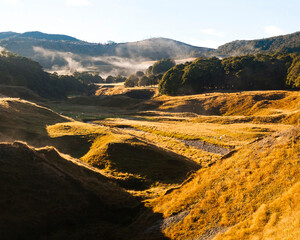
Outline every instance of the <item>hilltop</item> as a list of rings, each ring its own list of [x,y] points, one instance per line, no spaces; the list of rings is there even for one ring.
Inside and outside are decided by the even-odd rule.
[[[57,34],[48,34],[37,31],[33,31],[31,32],[20,33],[12,32],[4,32],[0,33],[0,39],[11,38],[18,38],[16,39],[22,38],[41,39],[45,40],[56,41],[64,41],[77,42],[81,40],[76,39],[76,38],[65,35]]]
[[[136,42],[122,43],[110,43],[106,44],[85,42],[69,36],[53,34],[47,34],[39,32],[28,32],[21,34],[9,32],[0,33],[0,46],[23,57],[27,57],[39,62],[43,67],[50,71],[71,71],[79,70],[96,71],[106,73],[112,71],[122,73],[125,75],[138,70],[145,70],[149,64],[144,62],[166,58],[183,59],[192,56],[204,56],[213,49],[207,48],[197,47],[167,38],[154,38]]]
[[[218,47],[216,51],[213,51],[215,55],[224,57],[227,56],[234,56],[250,54],[263,53],[276,53],[274,52],[299,53],[300,51],[300,32],[295,32],[295,33],[284,35],[273,37],[254,40],[238,40],[230,42]]]

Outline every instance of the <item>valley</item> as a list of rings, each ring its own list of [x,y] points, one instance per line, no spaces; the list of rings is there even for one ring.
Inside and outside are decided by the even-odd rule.
[[[10,193],[1,198],[0,207],[5,210],[0,219],[4,239],[19,239],[21,235],[26,238],[47,239],[168,239],[251,239],[257,236],[274,239],[281,239],[283,232],[276,230],[288,227],[289,235],[285,239],[297,239],[299,231],[299,197],[300,131],[299,127],[300,105],[300,91],[253,91],[209,92],[195,95],[179,96],[159,95],[155,87],[125,88],[117,84],[113,87],[99,86],[99,96],[73,96],[66,99],[50,100],[27,94],[27,100],[5,97],[0,99],[0,149],[1,183],[0,192]]]
[[[0,240],[32,239],[47,240],[79,239],[99,240],[298,240],[300,235],[300,90],[300,79],[299,32],[255,40],[240,40],[227,43],[215,49],[195,46],[167,38],[156,37],[134,42],[117,43],[110,41],[106,43],[89,43],[67,35],[36,32],[0,32]],[[200,32],[221,37],[220,33],[209,28]]]

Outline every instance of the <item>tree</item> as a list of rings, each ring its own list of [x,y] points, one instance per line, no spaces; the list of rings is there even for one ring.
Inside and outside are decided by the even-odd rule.
[[[115,77],[114,77],[110,75],[105,79],[105,83],[115,83],[116,81],[115,82]]]
[[[225,73],[220,60],[214,57],[207,59],[203,58],[199,58],[191,64],[185,67],[183,76],[182,77],[182,83],[185,89],[187,89],[192,93],[199,93],[205,90],[211,89],[215,89],[219,87],[223,84]]]
[[[162,59],[156,62],[146,70],[146,74],[148,75],[152,75],[152,74],[156,75],[159,74],[163,74],[176,65],[175,61],[171,59]]]
[[[126,80],[124,84],[125,87],[133,87],[138,85],[139,78],[134,74],[130,75],[129,75]]]
[[[143,76],[139,79],[138,84],[140,86],[147,86],[151,85],[150,79],[146,76],[145,75]]]
[[[300,56],[298,55],[293,61],[289,69],[288,68],[287,82],[286,80],[287,85],[288,85],[294,88],[300,88]]]
[[[178,65],[177,65],[169,70],[163,75],[162,79],[159,83],[158,88],[160,93],[163,94],[172,95],[176,95],[180,92],[180,88],[182,88],[182,77],[184,73],[184,67],[186,67],[182,64]]]
[[[137,71],[135,75],[140,78],[143,76],[144,76],[144,72],[140,71]]]
[[[115,77],[115,81],[116,83],[125,82],[126,81],[126,77],[120,76],[122,75],[118,75]]]

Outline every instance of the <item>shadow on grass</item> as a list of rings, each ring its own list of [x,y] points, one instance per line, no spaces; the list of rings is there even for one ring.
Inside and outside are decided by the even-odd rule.
[[[54,149],[36,151],[31,149],[25,144],[17,142],[10,144],[0,144],[0,207],[1,211],[0,218],[0,234],[2,240],[11,239],[86,239],[111,240],[124,239],[167,239],[162,233],[157,231],[152,234],[145,232],[147,228],[145,224],[134,224],[140,222],[141,216],[147,216],[145,223],[151,225],[153,221],[161,220],[162,216],[146,208],[127,192],[111,183],[105,177],[100,174],[61,158]]]

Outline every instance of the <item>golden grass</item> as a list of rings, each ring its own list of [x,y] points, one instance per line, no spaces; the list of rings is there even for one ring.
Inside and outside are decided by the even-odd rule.
[[[299,104],[300,92],[278,91],[246,91],[248,92],[226,93],[211,93],[196,95],[172,97],[166,96],[162,96],[154,100],[163,102],[159,109],[178,112],[193,112],[205,115],[242,115],[246,116],[255,115],[264,115],[277,114],[284,111],[287,112],[294,109],[299,109],[300,105]]]
[[[202,150],[185,144],[181,141],[180,140],[155,134],[154,134],[150,132],[141,131],[128,128],[130,129],[122,129],[122,131],[139,138],[150,143],[155,143],[156,145],[166,149],[174,152],[185,157],[194,161],[199,164],[203,167],[206,167],[210,165],[222,157],[219,155]]]
[[[184,180],[189,172],[200,168],[197,164],[171,152],[165,150],[156,146],[140,140],[130,135],[123,132],[94,124],[89,124],[78,122],[69,122],[48,126],[47,130],[50,136],[54,138],[65,136],[84,136],[90,141],[91,145],[89,149],[81,159],[91,165],[103,170],[103,173],[113,178],[123,186],[130,189],[144,189],[152,186],[156,188],[158,184],[163,184],[167,187],[171,187],[167,184],[177,184]]]
[[[249,217],[244,221],[229,229],[226,233],[218,235],[214,240],[226,240],[253,239],[292,240],[300,239],[300,182],[297,182],[288,190],[275,200],[268,204],[263,204]]]
[[[46,108],[20,99],[0,98],[0,139],[6,139],[11,131],[19,134],[28,133],[31,139],[41,136],[53,139],[66,146],[74,144],[73,149],[85,145],[80,151],[82,161],[70,158],[68,162],[61,163],[62,155],[52,148],[30,149],[44,155],[47,161],[79,182],[87,189],[108,201],[111,193],[119,204],[123,198],[118,196],[119,188],[109,188],[111,184],[97,185],[97,174],[101,173],[111,180],[126,188],[130,194],[144,199],[158,197],[144,202],[157,213],[167,218],[190,209],[189,215],[175,224],[164,229],[164,234],[171,239],[196,239],[211,229],[229,230],[219,234],[215,239],[296,239],[299,235],[299,219],[300,139],[299,127],[287,131],[292,125],[300,124],[300,93],[284,91],[258,91],[234,93],[213,93],[189,96],[171,97],[163,96],[155,97],[147,102],[122,96],[116,96],[117,92],[112,92],[112,96],[88,97],[77,97],[65,102],[49,102],[50,107],[76,119],[107,119],[91,124],[73,121]],[[235,146],[238,151],[231,156],[223,159],[219,156],[184,144],[181,140],[200,140],[226,147]],[[93,170],[93,174],[79,171],[71,162],[88,169]],[[201,169],[185,182],[191,172],[197,170],[200,166],[205,167]],[[158,111],[145,111],[149,109],[154,109]],[[125,194],[124,201],[129,196]],[[103,187],[105,193],[101,193]]]
[[[165,234],[172,239],[184,239],[193,238],[201,236],[204,232],[212,227],[230,227],[243,221],[256,212],[262,204],[269,204],[291,188],[295,184],[299,181],[300,177],[299,164],[300,144],[299,140],[300,132],[299,128],[294,129],[287,133],[283,133],[276,136],[272,136],[256,143],[246,146],[231,157],[217,163],[210,168],[200,170],[194,179],[179,189],[167,195],[161,197],[155,200],[149,205],[153,207],[155,212],[159,212],[168,217],[187,209],[191,209],[191,213],[183,220],[174,226],[165,230]]]
[[[94,124],[83,123],[81,122],[75,121],[73,122],[60,123],[53,125],[48,125],[47,127],[47,131],[50,137],[59,137],[67,135],[80,135],[89,136],[100,135],[104,135],[110,131],[108,127],[101,126]]]
[[[243,123],[239,123],[227,124],[195,122],[191,118],[191,121],[172,121],[172,119],[168,121],[164,120],[156,121],[147,121],[137,119],[133,120],[116,118],[115,118],[97,122],[100,124],[104,124],[110,126],[126,126],[130,127],[158,135],[177,139],[192,140],[201,140],[210,143],[225,147],[239,146],[247,144],[253,141],[257,138],[267,136],[274,132],[288,129],[291,125],[279,124],[265,124]]]
[[[30,140],[30,138],[47,137],[46,126],[48,124],[54,124],[58,122],[62,122],[71,121],[70,119],[60,115],[49,109],[45,107],[40,106],[34,103],[19,99],[15,98],[0,98],[0,132],[5,135],[7,139]]]

